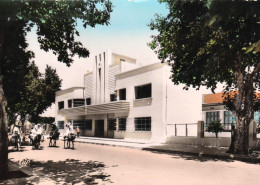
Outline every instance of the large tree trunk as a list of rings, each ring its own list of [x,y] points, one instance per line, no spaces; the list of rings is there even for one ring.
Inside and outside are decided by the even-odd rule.
[[[2,84],[2,80],[0,76],[0,179],[6,178],[8,174],[8,128],[6,112],[5,110],[6,102],[3,91]]]
[[[1,75],[2,69],[0,69],[0,179],[6,178],[8,174],[8,133],[7,114],[5,109],[6,105],[6,99],[4,95],[3,87],[2,74]],[[3,62],[3,50],[5,34],[5,27],[3,26],[5,22],[6,21],[1,21],[0,24],[0,61],[1,62]],[[2,66],[0,62],[0,65],[0,67]]]
[[[236,121],[236,125],[237,125],[233,136],[231,139],[231,144],[229,149],[229,153],[230,152],[238,154],[248,154],[249,148],[249,126],[251,122],[254,117],[254,96],[253,75],[255,74],[246,73],[244,69],[241,66],[241,58],[239,54],[236,69],[238,69],[236,72],[235,76],[237,83],[237,92],[235,96],[234,104],[234,108],[233,112],[235,116]]]
[[[242,121],[241,120],[239,124],[237,124],[236,133],[236,137],[234,139],[234,144],[233,153],[240,154],[248,154],[249,146],[249,126],[250,122],[248,122],[245,120]]]

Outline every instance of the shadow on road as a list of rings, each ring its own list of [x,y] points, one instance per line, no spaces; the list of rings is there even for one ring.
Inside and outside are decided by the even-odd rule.
[[[9,177],[12,179],[8,179],[7,184],[38,184],[42,183],[53,184],[74,184],[78,183],[91,185],[94,184],[101,184],[99,183],[105,184],[105,182],[111,182],[108,175],[103,173],[103,169],[105,168],[105,164],[95,161],[91,161],[85,162],[77,160],[72,159],[68,159],[64,161],[53,162],[55,161],[40,162],[42,161],[29,161],[26,166],[20,167],[20,171],[24,171],[29,173],[31,173],[27,176],[20,177],[21,174],[16,175],[13,177]],[[15,171],[10,173],[16,173]],[[1,180],[0,183],[1,185]]]
[[[208,156],[204,154],[202,156],[196,153],[192,154],[188,154],[181,152],[173,152],[175,153],[170,152],[166,152],[152,151],[153,153],[162,154],[167,154],[172,156],[172,158],[177,159],[192,160],[201,162],[214,161],[214,162],[221,161],[229,162],[233,162],[235,161],[231,159],[224,156],[217,156],[215,157],[211,155],[212,156]]]

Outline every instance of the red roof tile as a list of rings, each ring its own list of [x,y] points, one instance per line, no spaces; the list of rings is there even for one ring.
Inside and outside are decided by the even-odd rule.
[[[204,95],[203,104],[219,103],[223,103],[223,99],[222,97],[223,93],[222,92],[220,93],[210,94],[206,94]],[[260,93],[256,93],[257,97],[257,99],[260,99]]]

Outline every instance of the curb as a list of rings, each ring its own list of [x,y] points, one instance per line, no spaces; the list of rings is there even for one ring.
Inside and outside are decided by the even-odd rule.
[[[172,154],[187,155],[198,156],[202,157],[206,157],[215,159],[230,160],[235,160],[243,162],[251,163],[256,164],[260,163],[260,158],[245,156],[241,156],[233,154],[219,155],[215,154],[211,154],[200,152],[201,153],[193,152],[182,151],[174,150],[168,150],[152,148],[144,148],[141,150],[156,152]]]

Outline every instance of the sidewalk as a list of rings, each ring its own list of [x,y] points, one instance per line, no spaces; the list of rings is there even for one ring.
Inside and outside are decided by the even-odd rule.
[[[135,148],[142,149],[148,147],[156,145],[161,145],[157,142],[153,142],[148,140],[137,140],[131,139],[133,140],[127,139],[120,139],[106,138],[90,137],[80,136],[80,137],[75,139],[75,142],[87,143],[94,144],[104,145],[117,146]],[[64,137],[60,138],[63,139],[63,138]]]
[[[120,139],[104,138],[90,137],[86,137],[80,136],[82,137],[76,138],[76,142],[95,144],[115,146],[136,148],[143,150],[162,153],[181,154],[204,157],[215,158],[213,159],[232,160],[236,160],[245,162],[256,163],[260,163],[260,151],[254,151],[252,154],[248,155],[244,155],[230,154],[225,152],[229,149],[225,147],[210,147],[190,145],[178,144],[164,144],[156,142],[152,142],[148,140],[132,140]]]

